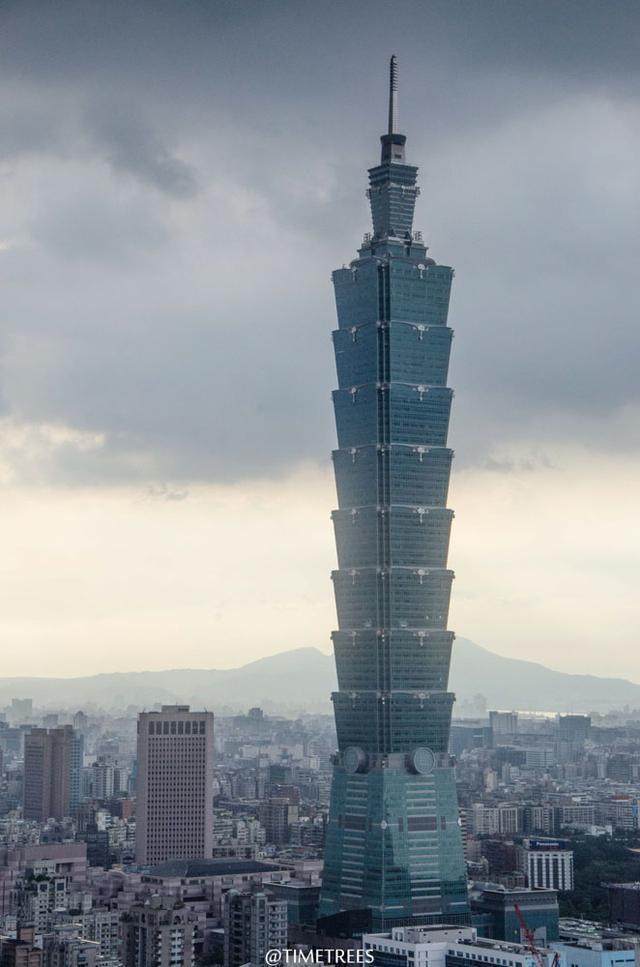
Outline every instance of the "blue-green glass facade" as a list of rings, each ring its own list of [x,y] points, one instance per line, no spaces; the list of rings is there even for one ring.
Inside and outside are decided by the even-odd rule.
[[[447,690],[453,633],[446,629],[453,572],[446,565],[453,512],[446,507],[452,453],[446,444],[453,391],[446,386],[452,333],[447,324],[452,268],[434,263],[413,226],[417,168],[405,162],[405,137],[391,131],[382,140],[382,163],[369,171],[373,234],[367,235],[355,261],[333,273],[339,327],[333,334],[339,387],[333,394],[339,448],[333,454],[338,500],[333,516],[339,568],[332,574],[340,629],[333,634],[339,689],[333,697],[338,740],[326,843],[320,916],[370,907],[377,927],[414,922],[467,922],[469,918],[465,872],[455,785],[447,749],[454,696]]]

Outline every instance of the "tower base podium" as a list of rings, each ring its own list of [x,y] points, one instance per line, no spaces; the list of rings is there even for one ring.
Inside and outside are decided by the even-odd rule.
[[[322,896],[320,915],[323,919],[344,911],[371,910],[373,930],[406,924],[453,923],[470,923],[466,881],[453,768],[435,767],[428,775],[413,774],[403,762],[392,766],[381,760],[366,772],[351,772],[341,763],[334,767],[330,815],[326,838]],[[354,761],[349,767],[362,768]]]

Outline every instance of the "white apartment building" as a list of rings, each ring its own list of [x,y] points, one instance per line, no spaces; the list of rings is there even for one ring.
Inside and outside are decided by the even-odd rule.
[[[573,851],[569,849],[563,849],[560,841],[525,839],[519,850],[520,868],[525,873],[528,887],[532,889],[551,889],[559,891],[568,891],[574,889],[574,864]]]
[[[364,934],[363,939],[363,949],[372,967],[388,967],[392,963],[398,967],[487,967],[541,967],[540,963],[527,947],[502,941],[479,939],[474,927],[438,926],[431,927],[397,927],[385,934]],[[542,948],[538,951],[546,967],[552,967],[554,951]]]

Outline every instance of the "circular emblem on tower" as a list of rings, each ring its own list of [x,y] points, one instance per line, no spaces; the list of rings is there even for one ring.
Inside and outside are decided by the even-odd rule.
[[[348,773],[353,774],[364,771],[367,761],[366,753],[359,747],[353,746],[346,749],[342,758],[344,768]]]
[[[427,775],[433,772],[436,764],[436,758],[432,750],[426,747],[420,747],[413,750],[409,757],[409,763],[411,770],[420,775]]]

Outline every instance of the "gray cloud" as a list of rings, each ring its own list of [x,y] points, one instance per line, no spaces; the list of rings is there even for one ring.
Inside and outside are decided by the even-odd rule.
[[[151,129],[129,104],[121,100],[108,101],[98,100],[91,103],[84,112],[85,127],[96,147],[104,151],[105,156],[115,171],[126,173],[161,191],[178,198],[196,195],[198,188],[198,180],[192,167],[169,151],[157,133]]]
[[[384,116],[385,60],[393,48],[401,57],[401,115],[412,159],[422,163],[418,221],[439,260],[457,266],[451,321],[457,332],[451,378],[456,388],[454,439],[461,462],[511,462],[493,449],[570,441],[622,450],[640,445],[627,416],[639,405],[636,258],[638,247],[638,69],[634,44],[640,13],[635,3],[539,3],[457,0],[343,3],[111,3],[44,4],[27,2],[6,6],[0,16],[0,111],[2,136],[0,174],[8,199],[0,225],[0,282],[4,298],[0,368],[4,412],[29,423],[60,423],[86,433],[104,434],[104,444],[91,450],[65,445],[48,454],[40,472],[53,482],[228,480],[280,473],[301,460],[325,461],[334,440],[329,395],[334,380],[329,333],[335,322],[329,271],[352,257],[369,220],[364,195],[367,165],[375,163]]]
[[[77,262],[92,261],[104,268],[110,264],[117,270],[137,264],[141,256],[147,255],[168,242],[169,234],[166,226],[150,206],[141,199],[104,200],[103,196],[90,192],[84,194],[75,192],[65,197],[63,192],[33,219],[30,228],[31,238],[54,258],[72,260],[76,271],[83,271]]]

